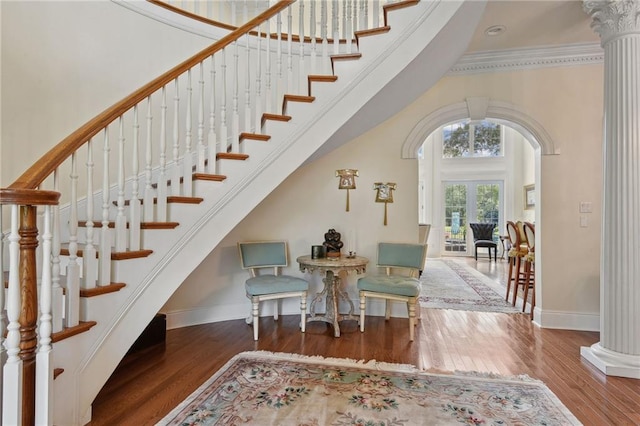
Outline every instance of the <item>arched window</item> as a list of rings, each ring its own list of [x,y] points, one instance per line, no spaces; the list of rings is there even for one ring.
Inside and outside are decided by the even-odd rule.
[[[471,121],[467,120],[451,124],[443,127],[443,135],[442,154],[443,158],[474,157],[498,157],[503,156],[501,132],[501,125],[487,120],[479,121]]]

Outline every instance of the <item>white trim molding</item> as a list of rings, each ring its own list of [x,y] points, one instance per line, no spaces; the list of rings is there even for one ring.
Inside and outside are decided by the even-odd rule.
[[[540,147],[542,155],[553,155],[561,153],[547,132],[540,124],[513,104],[488,98],[470,98],[462,102],[442,107],[420,120],[410,132],[402,146],[401,158],[409,159],[417,158],[417,152],[428,136],[442,125],[469,118],[472,110],[477,119],[490,119],[509,126],[521,133],[534,147]],[[482,105],[485,117],[476,116],[479,111],[478,105]]]
[[[581,356],[597,367],[601,371],[605,373],[606,375],[640,379],[640,356],[625,354],[609,350],[601,346],[599,342],[589,347],[581,347]]]
[[[541,328],[550,329],[575,330],[582,331],[599,331],[600,327],[600,315],[597,313],[590,313],[559,311],[554,311],[546,309],[540,309],[536,306],[534,314],[535,321]]]
[[[604,60],[604,49],[597,43],[579,43],[565,45],[484,51],[466,54],[451,68],[447,75],[451,76],[482,73],[523,70],[550,67],[602,64]]]

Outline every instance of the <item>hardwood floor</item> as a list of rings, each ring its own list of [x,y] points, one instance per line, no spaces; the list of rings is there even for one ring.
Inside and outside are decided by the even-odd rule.
[[[322,323],[309,323],[305,334],[298,330],[298,316],[284,316],[276,323],[270,318],[260,318],[260,341],[253,342],[251,329],[243,320],[239,320],[168,330],[166,347],[154,347],[125,358],[94,401],[92,426],[105,425],[153,425],[238,352],[253,350],[261,350],[413,364],[425,370],[469,370],[510,375],[526,374],[545,383],[584,425],[640,425],[640,380],[607,377],[580,356],[580,347],[591,345],[599,340],[599,333],[541,329],[531,323],[528,315],[422,309],[422,319],[418,323],[415,342],[409,342],[407,319],[393,318],[386,323],[381,317],[367,317],[365,333],[360,333],[355,320],[341,323],[342,336],[334,339],[331,327]],[[506,275],[505,260],[491,263],[484,259],[477,262],[477,269],[500,283]],[[469,264],[475,267],[476,261],[468,258]]]

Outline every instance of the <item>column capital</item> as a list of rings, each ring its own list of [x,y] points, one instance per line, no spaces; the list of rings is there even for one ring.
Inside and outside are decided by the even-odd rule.
[[[591,28],[600,35],[603,46],[613,38],[627,34],[640,34],[640,3],[636,0],[583,0],[583,8],[592,18]]]

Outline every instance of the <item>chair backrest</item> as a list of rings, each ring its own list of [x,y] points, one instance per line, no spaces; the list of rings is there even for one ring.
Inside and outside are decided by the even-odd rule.
[[[263,268],[272,267],[276,268],[287,266],[287,243],[284,241],[267,241],[263,242],[239,242],[238,245],[240,255],[241,265],[243,269]]]
[[[419,224],[419,243],[423,244],[427,244],[431,226],[431,224]]]
[[[390,243],[382,242],[378,244],[378,266],[382,267],[405,268],[419,270],[423,270],[425,261],[426,248],[426,244]]]
[[[507,233],[513,247],[519,247],[522,243],[521,239],[521,235],[515,223],[511,221],[507,221]]]
[[[492,223],[470,223],[469,225],[473,231],[474,241],[482,240],[485,241],[493,241],[493,235],[496,225]]]
[[[535,251],[535,225],[531,223],[527,222],[524,222],[523,227],[526,239],[526,243],[530,251]]]

